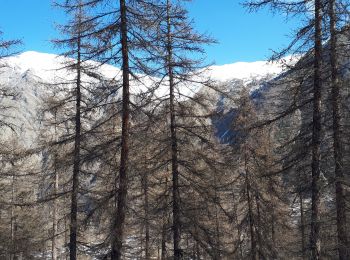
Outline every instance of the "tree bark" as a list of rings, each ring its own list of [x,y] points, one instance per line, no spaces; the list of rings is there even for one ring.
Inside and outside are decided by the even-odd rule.
[[[320,259],[320,252],[321,248],[320,241],[320,218],[319,214],[320,200],[320,185],[319,181],[320,177],[320,154],[321,132],[321,90],[322,86],[321,79],[322,49],[322,19],[321,15],[322,5],[321,0],[315,0],[314,6],[315,10],[315,31],[314,38],[315,36],[314,55],[314,71],[313,102],[313,118],[312,141],[312,166],[311,164],[312,176],[311,191],[312,195],[311,218],[310,244],[311,254],[311,259],[316,260]]]
[[[120,16],[121,22],[120,27],[120,31],[122,54],[122,61],[123,93],[122,108],[123,112],[122,117],[122,126],[121,149],[119,176],[119,186],[117,202],[117,207],[116,218],[115,218],[112,231],[111,260],[120,260],[122,255],[125,215],[126,213],[126,203],[128,179],[127,179],[129,148],[129,128],[130,106],[130,95],[129,90],[130,86],[129,73],[129,61],[128,38],[127,31],[128,33],[127,20],[127,10],[125,0],[120,0]]]
[[[338,78],[337,36],[336,23],[337,19],[335,11],[336,0],[330,0],[329,5],[330,29],[331,36],[330,41],[330,46],[331,50],[330,55],[332,93],[333,127],[333,147],[335,167],[335,184],[336,200],[337,222],[338,249],[339,259],[342,260],[349,259],[350,256],[348,251],[350,247],[347,236],[347,231],[346,209],[345,194],[342,182],[344,178],[343,169],[343,159],[341,137],[341,129],[340,120],[341,122],[340,107],[341,98],[340,95],[340,88]]]

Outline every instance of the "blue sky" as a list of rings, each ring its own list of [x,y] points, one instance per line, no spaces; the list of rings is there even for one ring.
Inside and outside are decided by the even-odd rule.
[[[286,45],[290,39],[289,34],[296,25],[296,22],[286,22],[285,17],[281,15],[273,15],[267,10],[262,10],[256,13],[248,13],[241,4],[242,0],[194,0],[188,4],[190,16],[194,19],[195,27],[199,32],[205,32],[215,38],[219,43],[206,48],[208,62],[214,62],[217,64],[225,64],[240,61],[254,61],[267,59],[271,53],[271,49],[276,50]],[[50,39],[58,37],[54,24],[61,23],[64,21],[65,17],[62,12],[52,7],[51,0],[1,0],[0,19],[0,28],[5,34],[5,38],[18,38],[23,40],[24,44],[22,50],[32,50],[41,52],[58,53],[59,51],[54,49],[50,43]]]

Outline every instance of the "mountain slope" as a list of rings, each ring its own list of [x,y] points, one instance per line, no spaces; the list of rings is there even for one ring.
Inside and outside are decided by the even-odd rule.
[[[43,86],[46,83],[58,83],[68,79],[74,79],[74,74],[63,68],[63,63],[68,59],[61,56],[31,51],[7,58],[1,61],[2,65],[0,76],[0,84],[8,88],[17,93],[17,96],[12,98],[2,98],[1,102],[13,108],[7,111],[5,116],[10,116],[7,120],[15,126],[15,130],[19,133],[20,138],[27,146],[31,146],[38,128],[38,124],[37,120],[41,99],[44,93],[46,94],[51,89]],[[263,61],[257,62],[241,62],[219,66],[212,66],[205,70],[205,76],[210,78],[219,84],[224,85],[225,88],[233,88],[229,91],[238,91],[243,85],[253,89],[259,88],[261,80],[266,78],[270,79],[281,73],[283,69],[280,63],[271,63]],[[104,65],[98,70],[105,78],[121,78],[120,69],[110,65]],[[143,84],[138,83],[134,83],[131,89],[133,93],[145,92],[152,81],[147,77],[143,77],[144,81]],[[181,89],[187,96],[192,95],[201,90],[195,86],[191,89]],[[158,95],[162,96],[167,93],[167,87],[163,86],[159,91]]]

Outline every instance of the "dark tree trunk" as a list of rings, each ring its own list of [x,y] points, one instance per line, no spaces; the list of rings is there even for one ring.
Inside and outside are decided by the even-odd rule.
[[[81,131],[81,70],[81,41],[80,34],[77,38],[77,51],[78,49],[77,58],[77,64],[76,70],[77,74],[76,85],[76,104],[75,127],[75,138],[73,170],[72,186],[71,199],[70,227],[70,241],[69,245],[70,253],[70,260],[77,260],[77,202],[79,181],[80,163],[80,153]]]
[[[261,233],[260,229],[262,228],[261,220],[260,207],[259,197],[257,193],[255,197],[256,202],[257,212],[257,224],[256,233],[258,244],[258,253],[259,259],[266,259],[263,256],[262,246]]]
[[[250,179],[248,175],[249,174],[247,160],[247,154],[245,154],[245,174],[246,188],[246,192],[248,208],[249,223],[249,227],[251,242],[250,258],[253,260],[257,260],[258,259],[257,252],[257,243],[255,235],[255,232],[254,227],[255,229],[253,210],[253,202],[251,196],[251,188]],[[245,153],[247,152],[246,150]]]
[[[120,15],[121,23],[120,27],[121,33],[122,57],[123,94],[123,101],[122,107],[123,111],[122,118],[122,126],[121,149],[121,154],[119,176],[119,186],[117,202],[117,210],[112,231],[112,239],[111,260],[121,260],[124,228],[126,205],[127,187],[128,181],[127,177],[129,146],[129,123],[130,105],[129,98],[130,100],[129,88],[130,84],[129,79],[129,61],[127,29],[127,14],[125,0],[120,0]]]
[[[10,260],[14,260],[16,256],[16,252],[15,235],[15,211],[14,213],[15,207],[14,205],[15,201],[15,176],[12,176],[11,191],[11,224],[10,222],[11,241]]]
[[[311,218],[310,244],[311,254],[311,259],[313,260],[320,259],[320,252],[321,248],[320,241],[320,218],[319,214],[320,200],[320,185],[319,181],[320,177],[320,154],[321,132],[321,89],[322,85],[321,80],[322,48],[322,18],[321,16],[322,4],[321,0],[315,0],[315,28],[314,65],[313,107],[313,114],[312,147],[312,176],[311,191],[312,195]]]
[[[237,210],[237,203],[235,203],[235,192],[233,188],[232,190],[232,196],[233,206],[232,204],[233,210],[233,220],[235,225],[237,225],[237,230],[235,227],[235,231],[237,231],[237,234],[239,242],[239,253],[240,259],[243,259],[243,252],[241,236],[241,227],[239,225]],[[235,246],[234,244],[233,246]]]
[[[343,157],[342,153],[340,121],[341,120],[340,111],[340,103],[341,101],[339,83],[338,79],[337,42],[336,17],[335,10],[336,0],[330,0],[329,5],[330,29],[331,37],[330,41],[331,51],[331,55],[330,59],[331,67],[332,95],[333,124],[333,146],[335,166],[335,181],[336,199],[337,221],[338,249],[339,259],[342,260],[349,259],[350,257],[347,251],[349,250],[350,246],[348,242],[346,224],[346,208],[344,188],[343,189],[342,181],[344,177],[342,165],[343,165]]]
[[[303,197],[301,192],[299,193],[300,207],[300,220],[301,240],[301,247],[302,259],[306,259],[306,250],[305,233],[305,221],[304,210]]]
[[[145,260],[149,260],[150,258],[150,252],[149,247],[150,243],[150,235],[149,216],[149,207],[148,188],[148,175],[149,174],[145,173],[143,179],[143,183],[144,201],[144,205],[145,223]]]
[[[171,5],[170,0],[167,0],[167,66],[169,79],[170,97],[170,120],[171,142],[171,152],[172,174],[172,192],[173,204],[172,202],[173,210],[173,238],[174,260],[180,260],[182,254],[180,246],[181,235],[180,232],[180,210],[179,205],[180,201],[179,190],[179,184],[178,161],[178,147],[176,129],[175,106],[175,96],[174,91],[175,86],[174,81],[172,55],[173,55],[172,50],[171,24],[170,11]]]
[[[199,244],[196,240],[195,244],[196,248],[196,258],[194,259],[199,260],[200,260],[201,254],[200,253],[200,249]]]
[[[165,210],[163,213],[162,219],[162,223],[161,242],[161,260],[165,260],[166,258],[166,250],[167,232],[168,220],[167,215],[167,211]],[[165,189],[167,192],[168,188],[168,178],[166,178],[165,181]],[[169,205],[168,204],[168,201],[166,193],[165,195],[165,205]],[[164,207],[166,210],[166,206]]]
[[[162,229],[161,246],[161,260],[165,260],[166,258],[166,222],[163,222]]]
[[[275,211],[274,209],[270,209],[272,210],[271,219],[271,230],[272,248],[272,259],[278,259],[278,253],[276,241],[276,232],[275,228],[276,220]]]
[[[214,177],[214,192],[215,206],[214,204],[215,212],[215,227],[216,231],[215,240],[215,250],[214,252],[215,254],[213,258],[214,260],[221,259],[221,250],[220,231],[220,225],[219,216],[219,212],[218,208],[217,203],[219,203],[219,198],[217,194],[217,183],[216,174]]]
[[[55,197],[53,201],[53,208],[52,229],[53,229],[51,249],[51,254],[52,260],[56,260],[57,258],[56,240],[57,230],[57,199],[56,197],[58,192],[59,182],[57,170],[57,151],[55,151],[54,154],[54,181],[53,185],[54,189],[54,193],[53,191]],[[54,132],[56,137],[58,136],[57,131],[57,124],[56,126],[57,118],[57,113],[55,110],[54,114],[55,122],[55,128]]]
[[[64,259],[67,260],[68,258],[68,251],[70,250],[67,250],[68,240],[68,225],[67,216],[64,216],[64,246],[65,244],[64,253]],[[64,202],[65,206],[67,204],[66,202],[66,198],[64,198]]]

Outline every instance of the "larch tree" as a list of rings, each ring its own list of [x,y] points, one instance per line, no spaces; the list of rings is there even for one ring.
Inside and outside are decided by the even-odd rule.
[[[277,259],[286,257],[286,250],[289,237],[289,226],[288,205],[286,200],[282,191],[289,192],[285,185],[282,181],[281,168],[276,158],[276,151],[277,143],[274,137],[272,137],[276,130],[272,127],[253,127],[258,121],[258,106],[250,96],[248,90],[243,89],[237,101],[237,114],[233,120],[231,129],[234,133],[231,143],[232,149],[232,156],[237,163],[237,165],[234,169],[235,182],[233,183],[232,196],[233,203],[236,205],[234,214],[236,214],[234,227],[240,231],[239,236],[235,240],[235,255],[242,258],[247,257],[251,259]],[[243,252],[249,252],[249,255],[244,255]],[[239,253],[238,248],[241,248]]]
[[[81,0],[64,1],[62,4],[55,3],[73,18],[60,28],[64,38],[54,40],[54,44],[59,47],[64,49],[63,57],[61,68],[57,68],[58,72],[61,70],[69,74],[69,78],[65,79],[61,79],[51,84],[51,88],[57,88],[56,100],[52,99],[50,104],[46,104],[46,111],[51,112],[54,116],[55,135],[58,135],[52,144],[59,147],[57,152],[63,152],[64,147],[73,150],[65,155],[68,162],[65,165],[72,169],[72,175],[70,179],[71,188],[70,192],[69,235],[69,253],[70,259],[77,259],[78,237],[79,225],[78,221],[79,201],[81,197],[82,180],[80,176],[83,165],[87,163],[84,159],[87,155],[81,153],[84,140],[88,131],[90,117],[94,112],[93,108],[95,104],[91,98],[93,91],[100,83],[100,76],[97,70],[99,65],[92,62],[90,59],[95,50],[92,39],[96,25],[87,14],[87,8],[91,3]],[[55,246],[53,245],[52,255],[55,255]],[[56,176],[54,190],[58,185]],[[57,133],[57,128],[62,129]]]
[[[339,259],[346,259],[350,258],[349,251],[350,246],[346,229],[347,225],[346,208],[345,193],[343,184],[344,180],[344,172],[343,163],[344,159],[343,154],[343,150],[341,136],[342,136],[341,129],[341,102],[339,76],[339,68],[337,45],[338,34],[337,23],[339,17],[337,14],[337,0],[328,0],[330,38],[330,55],[331,77],[332,99],[333,129],[333,143],[335,182],[336,201],[337,221],[338,249]]]
[[[175,259],[181,259],[190,255],[200,257],[199,248],[204,251],[203,255],[207,255],[215,259],[220,259],[222,253],[220,243],[219,209],[215,210],[215,205],[218,200],[216,189],[219,185],[221,161],[218,156],[220,152],[218,148],[219,144],[214,136],[214,128],[210,121],[214,111],[213,101],[208,93],[215,91],[210,88],[210,82],[205,75],[201,59],[191,58],[195,53],[203,54],[203,45],[215,42],[207,36],[199,34],[194,31],[181,1],[169,1],[161,1],[151,9],[156,18],[148,36],[153,39],[149,47],[150,59],[153,65],[153,74],[159,79],[150,98],[151,115],[152,135],[148,137],[159,143],[158,147],[152,152],[153,156],[152,160],[156,163],[151,166],[154,172],[160,172],[162,182],[158,183],[159,189],[165,191],[159,195],[165,200],[170,194],[171,200],[170,207],[165,207],[161,209],[171,216],[172,246],[173,250],[171,256]],[[170,251],[164,252],[167,241],[162,241],[162,257]],[[164,225],[162,233],[171,231]],[[189,202],[185,197],[192,197],[193,203]],[[205,213],[209,218],[214,217],[213,221],[207,219]],[[214,207],[204,207],[209,204]],[[163,235],[161,240],[166,239]]]
[[[108,237],[110,244],[110,255],[112,259],[121,259],[123,254],[123,244],[128,204],[128,189],[132,187],[131,178],[130,162],[133,158],[129,156],[132,140],[130,128],[133,124],[131,120],[131,113],[136,110],[138,105],[134,101],[135,92],[131,92],[130,86],[134,84],[143,87],[141,72],[147,76],[149,72],[145,48],[149,46],[148,38],[144,36],[151,19],[147,16],[146,10],[152,6],[154,1],[130,1],[120,0],[118,5],[105,0],[88,1],[85,5],[93,8],[94,16],[89,20],[98,24],[94,31],[91,35],[96,43],[94,50],[89,54],[90,58],[98,61],[102,64],[108,63],[120,67],[120,72],[116,71],[105,90],[99,92],[101,102],[98,106],[103,107],[104,116],[95,122],[92,133],[96,133],[111,126],[116,131],[111,140],[105,140],[105,143],[96,143],[90,147],[91,152],[95,146],[95,155],[91,155],[92,159],[102,160],[109,165],[99,165],[98,178],[103,176],[108,178],[103,171],[110,165],[114,165],[113,182],[113,190],[106,192],[104,203],[114,200],[116,202],[111,204],[115,212],[110,215],[110,230]],[[111,149],[116,153],[107,159],[102,157],[110,153],[105,152],[113,143],[115,147]],[[96,134],[94,138],[97,142],[102,140]],[[101,208],[100,202],[95,209]],[[121,125],[116,127],[116,122]]]
[[[319,180],[320,178],[321,140],[321,129],[322,125],[321,118],[321,96],[322,80],[321,76],[322,56],[322,4],[320,0],[315,0],[315,4],[314,6],[315,12],[314,23],[315,21],[314,50],[314,64],[313,109],[312,151],[312,176],[311,191],[312,195],[311,218],[310,244],[311,252],[311,259],[320,259],[320,252],[321,248],[320,241],[320,190],[320,184]]]
[[[128,173],[129,138],[130,116],[130,82],[129,77],[130,73],[129,62],[129,52],[128,31],[127,8],[125,0],[120,0],[120,35],[122,58],[122,129],[120,162],[119,175],[119,182],[116,215],[114,220],[114,224],[112,228],[111,253],[111,260],[118,260],[122,258],[122,248],[126,210],[126,202],[128,179],[127,173]]]
[[[272,1],[251,1],[247,4],[252,8],[257,8],[262,6],[269,5],[275,9],[279,9],[287,13],[300,12],[307,12],[311,4],[313,6],[312,10],[314,15],[312,22],[307,24],[300,32],[290,46],[286,50],[281,52],[282,55],[291,51],[291,48],[299,42],[302,36],[306,35],[310,32],[314,32],[311,39],[313,63],[312,105],[313,103],[312,114],[312,139],[310,144],[311,154],[311,181],[310,185],[311,197],[311,206],[310,245],[310,249],[311,259],[320,259],[320,253],[320,195],[321,197],[320,171],[322,127],[322,110],[321,102],[322,84],[321,69],[323,57],[322,54],[322,15],[323,5],[322,1],[317,0],[312,3],[308,1],[299,1],[301,2],[270,0]],[[306,41],[310,41],[310,38],[306,38]]]

